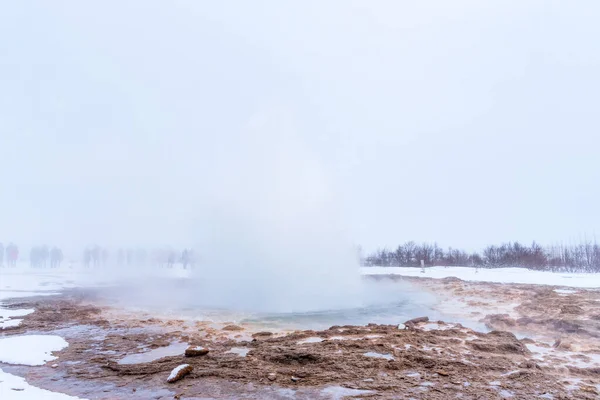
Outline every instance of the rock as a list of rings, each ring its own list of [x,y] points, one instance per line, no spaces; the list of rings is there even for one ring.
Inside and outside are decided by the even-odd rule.
[[[564,305],[561,309],[561,314],[580,315],[584,313],[584,311],[580,306],[576,305]]]
[[[482,352],[486,352],[504,354],[528,354],[530,353],[526,346],[516,338],[516,336],[510,332],[502,331],[492,331],[485,335],[485,340],[476,340],[469,342],[470,346],[474,349]]]
[[[449,376],[449,373],[446,371],[442,369],[434,371],[439,375],[444,376]]]
[[[52,364],[51,366],[52,368],[56,368],[60,365],[56,364]]]
[[[252,335],[252,338],[257,339],[263,339],[274,336],[272,332],[265,331],[263,332],[258,332]]]
[[[507,314],[490,314],[486,315],[483,321],[489,329],[493,329],[513,327],[517,324],[516,320],[512,318]]]
[[[541,367],[538,364],[533,361],[529,360],[529,361],[522,362],[522,363],[518,365],[519,368],[528,369],[540,369],[541,371]],[[512,376],[512,375],[513,374],[509,375]]]
[[[297,382],[301,379],[300,378],[293,376],[291,378],[292,383],[293,382]]]
[[[520,317],[522,318],[518,318],[515,322],[520,326],[525,326],[536,322],[533,318],[529,317]]]
[[[223,326],[222,330],[229,331],[241,331],[245,329],[237,325],[228,325],[224,327]]]
[[[571,333],[577,333],[582,330],[582,329],[579,323],[575,321],[569,320],[559,319],[561,320],[550,320],[548,321],[556,331],[560,332]]]
[[[419,323],[424,323],[429,322],[429,318],[426,316],[422,317],[420,317],[409,320],[404,323],[405,326],[410,327],[411,327]]]
[[[185,351],[185,356],[188,357],[194,357],[201,356],[205,355],[209,353],[209,349],[206,348],[201,346],[189,346]]]
[[[580,390],[586,392],[588,392],[594,394],[598,394],[598,393],[597,389],[593,386],[589,385],[582,385],[581,387],[580,385]]]
[[[275,381],[277,377],[276,373],[269,373],[267,377],[269,381]]]
[[[451,276],[449,277],[448,277],[441,279],[442,282],[447,283],[462,282],[462,280],[456,277],[452,276]]]
[[[175,368],[171,373],[167,379],[168,384],[169,383],[173,383],[178,381],[182,379],[187,375],[192,372],[193,368],[191,365],[187,364],[182,364]]]
[[[399,324],[398,327],[399,330],[403,330],[406,329],[406,325],[404,324]]]

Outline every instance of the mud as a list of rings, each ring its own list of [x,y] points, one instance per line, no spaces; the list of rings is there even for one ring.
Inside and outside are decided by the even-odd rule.
[[[504,398],[597,399],[600,395],[600,347],[597,340],[600,330],[600,292],[587,290],[562,291],[547,287],[464,282],[456,279],[395,278],[377,279],[407,280],[440,297],[439,310],[460,320],[470,318],[486,325],[490,332],[478,332],[451,321],[429,321],[426,317],[410,321],[397,321],[399,325],[335,326],[321,331],[266,332],[254,331],[248,326],[229,324],[218,326],[209,322],[157,319],[100,306],[83,291],[72,291],[59,297],[20,299],[9,306],[16,308],[34,308],[36,312],[24,317],[21,326],[3,330],[2,335],[45,332],[62,335],[70,346],[58,354],[57,368],[48,366],[33,368],[1,365],[5,371],[24,376],[33,384],[51,390],[96,399],[197,399],[201,398],[300,399],[360,398],[395,399],[500,399]],[[174,343],[208,348],[210,352],[200,357],[185,357],[184,353],[138,364],[119,364],[124,357],[169,347]],[[172,370],[182,364],[191,364],[192,372],[180,381],[169,385],[166,380]]]

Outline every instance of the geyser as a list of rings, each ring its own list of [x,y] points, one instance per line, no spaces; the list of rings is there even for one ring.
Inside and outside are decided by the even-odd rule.
[[[362,290],[357,254],[345,233],[339,204],[324,166],[294,130],[284,114],[255,117],[242,136],[222,148],[210,180],[207,184],[208,196],[202,207],[203,213],[197,225],[199,265],[193,278],[199,285],[194,294],[194,302],[206,306],[268,312],[299,312],[362,306]]]

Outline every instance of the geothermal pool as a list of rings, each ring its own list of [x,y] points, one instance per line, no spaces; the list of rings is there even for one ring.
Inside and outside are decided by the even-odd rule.
[[[427,316],[432,320],[453,320],[473,329],[487,330],[481,323],[466,319],[457,321],[456,315],[451,317],[435,309],[440,301],[430,294],[416,291],[408,283],[372,280],[365,277],[361,303],[358,307],[355,301],[349,302],[347,307],[327,308],[304,311],[290,311],[256,310],[246,306],[243,300],[238,303],[215,304],[214,299],[204,297],[198,287],[191,287],[188,280],[173,281],[146,281],[142,284],[113,286],[85,289],[86,295],[96,303],[131,312],[146,314],[150,318],[178,319],[193,322],[198,321],[213,322],[217,324],[240,324],[252,330],[262,330],[282,331],[302,329],[322,330],[337,325],[365,325],[370,323],[396,325],[416,317]]]

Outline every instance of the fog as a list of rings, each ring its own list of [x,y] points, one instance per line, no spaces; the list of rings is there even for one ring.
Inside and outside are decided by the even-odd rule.
[[[342,1],[287,3],[274,1],[210,3],[181,0],[116,2],[24,1],[5,3],[0,14],[0,242],[16,242],[24,255],[33,244],[60,245],[70,260],[79,261],[85,245],[194,248],[210,268],[200,272],[215,282],[231,277],[230,290],[245,291],[253,287],[269,300],[284,294],[294,309],[299,291],[335,302],[360,290],[355,273],[357,245],[369,251],[407,241],[438,241],[441,245],[472,249],[509,240],[548,243],[594,234],[600,222],[597,149],[600,143],[595,105],[599,103],[600,7],[596,2],[501,1],[475,2]]]

